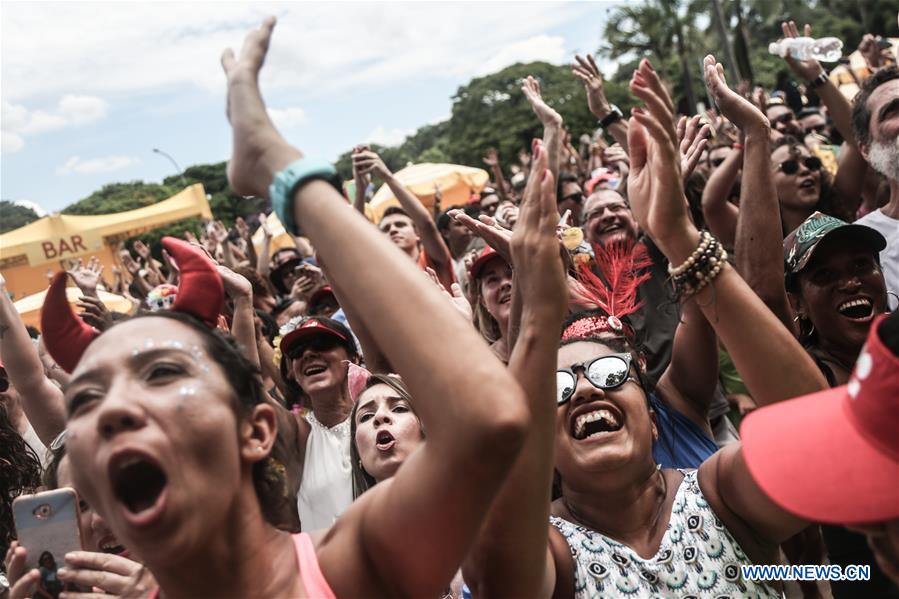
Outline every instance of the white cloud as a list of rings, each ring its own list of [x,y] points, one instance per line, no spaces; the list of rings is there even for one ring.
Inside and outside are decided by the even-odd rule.
[[[65,95],[59,102],[59,112],[68,117],[69,121],[74,124],[82,124],[94,122],[106,116],[107,103],[101,98],[90,96]]]
[[[381,125],[379,125],[365,137],[365,142],[377,144],[384,146],[395,146],[400,144],[410,135],[416,131],[413,129],[406,129],[396,128],[388,129]]]
[[[271,108],[267,109],[269,116],[279,130],[289,129],[303,124],[306,120],[306,115],[304,109],[297,107],[292,107],[283,109]]]
[[[125,156],[113,156],[84,160],[77,156],[72,156],[61,166],[57,170],[57,174],[68,174],[72,173],[83,174],[90,174],[105,173],[120,170],[128,167],[138,162],[137,159]]]
[[[564,45],[564,38],[557,36],[550,36],[543,34],[514,42],[502,48],[489,59],[483,62],[476,74],[485,75],[516,63],[526,63],[536,61],[542,61],[554,63],[560,63],[565,60],[566,56]]]
[[[20,135],[6,131],[0,131],[0,150],[2,153],[11,154],[19,151],[24,145],[24,141]]]
[[[45,210],[37,203],[29,200],[22,199],[12,201],[13,204],[32,209],[39,217],[43,217],[47,214]]]
[[[100,120],[106,116],[107,103],[101,97],[66,95],[58,103],[53,113],[42,110],[30,110],[23,106],[2,100],[2,127],[4,151],[16,152],[24,146],[24,137],[61,129],[71,126],[80,126]]]
[[[485,70],[485,63],[502,66],[521,60],[566,61],[561,38],[543,34],[549,29],[583,18],[601,19],[603,3],[518,2],[438,3],[176,3],[161,5],[151,2],[103,3],[102,18],[97,18],[96,3],[6,3],[1,28],[5,98],[18,103],[76,92],[96,96],[200,88],[223,96],[226,87],[218,59],[226,46],[239,52],[245,33],[270,13],[280,18],[262,77],[264,93],[281,89],[296,90],[305,97],[329,95],[336,91],[358,94],[371,86],[385,87],[397,81],[410,82],[423,77],[449,77],[463,81]]]

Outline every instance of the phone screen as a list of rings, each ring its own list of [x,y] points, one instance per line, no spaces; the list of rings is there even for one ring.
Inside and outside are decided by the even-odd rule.
[[[37,568],[40,573],[38,590],[52,597],[58,597],[61,592],[76,589],[67,587],[57,577],[57,570],[64,565],[64,555],[69,552],[82,549],[82,540],[79,522],[80,511],[76,492],[69,487],[16,498],[12,504],[18,541],[27,551],[26,570]]]

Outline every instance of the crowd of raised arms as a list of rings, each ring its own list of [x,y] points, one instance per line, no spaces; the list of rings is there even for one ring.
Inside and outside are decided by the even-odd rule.
[[[347,198],[335,168],[315,155],[314,140],[286,140],[268,117],[258,81],[276,22],[271,17],[247,35],[240,51],[222,54],[233,143],[227,178],[236,194],[266,198],[296,244],[276,249],[264,218],[262,248],[253,247],[251,226],[239,219],[234,231],[214,222],[203,237],[163,238],[163,261],[138,242],[111,284],[94,258],[53,276],[42,310],[40,333],[23,325],[0,275],[0,552],[9,586],[2,598],[62,597],[523,598],[657,597],[899,597],[899,315],[899,190],[899,75],[895,56],[864,38],[869,75],[850,102],[815,60],[784,59],[800,84],[793,95],[733,88],[715,56],[704,57],[704,80],[715,107],[702,115],[679,115],[651,61],[642,59],[628,86],[638,105],[627,117],[608,103],[594,58],[578,56],[571,68],[605,137],[586,131],[579,148],[532,76],[520,85],[544,131],[506,174],[494,150],[486,156],[492,180],[463,207],[427,208],[367,145],[353,149],[354,195]],[[26,548],[17,542],[10,502],[19,495],[66,486],[78,491],[84,547],[28,570]],[[789,582],[749,577],[741,567],[755,564],[869,565],[869,581]],[[369,204],[373,179],[387,185],[399,202],[374,222]],[[136,298],[141,307],[129,315],[112,312],[97,298],[100,288]],[[65,293],[70,283],[83,292],[74,310]],[[785,39],[801,34],[793,22],[782,24]]]

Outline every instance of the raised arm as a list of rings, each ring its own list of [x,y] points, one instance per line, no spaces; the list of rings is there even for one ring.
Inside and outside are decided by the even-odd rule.
[[[712,233],[728,247],[734,247],[735,242],[738,212],[738,208],[727,200],[738,175],[743,162],[743,149],[735,147],[730,152],[722,163],[710,176],[703,191],[701,203],[705,221]]]
[[[405,212],[409,215],[416,227],[421,238],[424,249],[435,265],[441,280],[452,280],[451,276],[445,278],[446,272],[452,272],[452,258],[449,250],[439,232],[435,222],[422,202],[402,184],[387,167],[379,155],[369,149],[358,153],[353,156],[354,167],[364,174],[374,174],[380,177],[388,186],[394,194]]]
[[[354,179],[354,191],[353,206],[361,214],[365,215],[366,194],[368,185],[371,181],[371,176],[367,173],[363,173],[354,159],[352,163]],[[353,149],[353,155],[369,150],[369,146],[359,146]]]
[[[257,349],[256,336],[255,315],[253,304],[252,285],[246,278],[224,266],[218,264],[218,271],[223,283],[226,294],[231,299],[233,306],[231,329],[231,334],[237,342],[244,357],[251,362],[258,368],[260,367],[260,357]]]
[[[815,92],[827,108],[830,117],[836,129],[846,142],[855,146],[856,142],[851,120],[851,106],[848,100],[828,77],[825,82],[814,87]],[[784,59],[792,71],[808,86],[820,76],[827,75],[822,65],[817,60],[798,60],[788,55]],[[797,25],[794,21],[781,23],[782,30],[785,38],[793,38],[800,37]],[[812,33],[812,26],[807,23],[804,27],[804,36],[811,37]]]
[[[704,59],[705,77],[710,94],[717,103],[722,114],[740,129],[745,139],[743,171],[741,183],[741,203],[737,223],[735,247],[737,269],[748,284],[780,320],[788,331],[793,331],[792,314],[785,291],[782,245],[783,237],[781,228],[780,209],[771,169],[770,150],[770,124],[760,110],[729,88],[724,78],[724,68],[710,54]],[[755,398],[759,405],[764,405],[763,399]]]
[[[727,348],[752,395],[761,403],[770,403],[822,390],[827,385],[818,369],[790,332],[785,328],[728,263],[724,262],[713,281],[693,297]],[[635,217],[643,230],[651,237],[673,265],[682,265],[699,245],[700,235],[688,216],[676,158],[676,137],[671,120],[672,106],[668,95],[654,71],[644,59],[631,82],[631,90],[646,103],[646,109],[636,109],[629,130],[631,146],[630,200]],[[700,469],[700,484],[713,486],[715,496],[720,496],[727,508],[757,531],[770,543],[778,542],[803,529],[805,523],[782,510],[761,493],[749,474],[739,446],[721,451],[705,462]]]
[[[522,83],[522,91],[544,128],[543,150],[546,154],[547,166],[556,181],[558,179],[561,155],[562,135],[562,116],[542,99],[540,84],[533,76],[528,76]]]
[[[557,215],[554,177],[548,174],[548,154],[535,142],[533,175],[525,192],[518,223],[512,238],[511,250],[516,264],[516,281],[522,300],[521,332],[510,357],[508,370],[525,390],[532,423],[522,450],[491,510],[478,538],[463,567],[465,578],[476,597],[548,597],[554,586],[554,570],[548,556],[548,522],[554,458],[555,376],[557,346],[562,320],[567,308],[567,287],[556,234]]]
[[[316,547],[319,563],[326,579],[338,596],[437,596],[449,583],[475,537],[491,503],[520,448],[528,418],[522,390],[474,331],[404,254],[355,211],[347,210],[339,192],[326,181],[311,180],[295,189],[284,212],[300,223],[327,264],[331,275],[347,293],[343,300],[352,304],[409,387],[428,441],[410,456],[392,479],[379,484],[354,503]],[[247,36],[239,61],[227,50],[221,59],[228,77],[229,118],[233,129],[234,148],[228,178],[237,193],[266,197],[274,176],[303,155],[282,138],[268,118],[258,87],[258,75],[275,21],[271,18]]]
[[[576,55],[576,63],[572,65],[572,72],[584,85],[587,96],[588,106],[592,114],[601,121],[613,112],[612,106],[605,97],[602,76],[592,56],[588,54],[586,58]],[[620,118],[605,128],[612,137],[627,153],[628,147],[627,122],[625,118]]]
[[[65,427],[66,417],[62,391],[47,378],[37,350],[11,300],[8,296],[4,277],[0,273],[0,357],[7,372],[10,381],[20,396],[25,414],[43,444],[48,446]]]
[[[496,184],[496,190],[501,200],[507,200],[509,186],[503,174],[501,166],[496,148],[490,147],[487,151],[485,157],[482,159],[485,164],[490,167]]]

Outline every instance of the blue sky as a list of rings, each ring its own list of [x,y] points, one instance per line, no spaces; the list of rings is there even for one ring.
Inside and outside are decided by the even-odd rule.
[[[392,146],[418,127],[450,116],[452,94],[473,77],[493,72],[513,63],[540,60],[561,64],[598,47],[607,10],[618,2],[386,3],[304,3],[4,2],[0,18],[0,95],[2,99],[2,154],[0,158],[0,197],[55,212],[110,182],[137,180],[157,182],[174,173],[174,166],[151,149],[159,148],[173,156],[180,166],[226,160],[230,152],[230,131],[224,115],[224,76],[218,63],[222,48],[238,49],[246,31],[271,13],[279,19],[260,85],[274,120],[289,140],[307,153],[331,159],[363,140]]]

